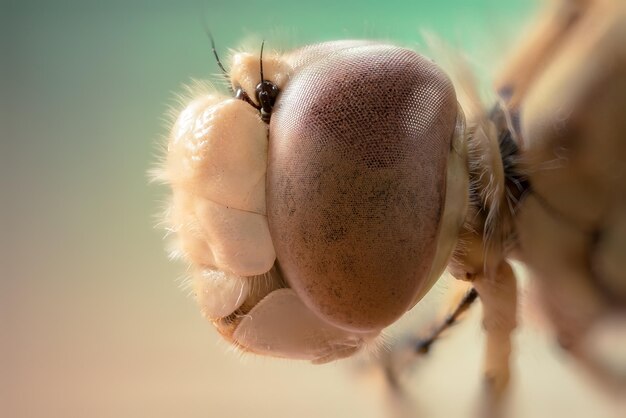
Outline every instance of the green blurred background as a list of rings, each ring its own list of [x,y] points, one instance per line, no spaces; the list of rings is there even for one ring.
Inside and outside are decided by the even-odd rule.
[[[164,115],[185,82],[219,72],[200,22],[207,21],[223,54],[246,39],[267,39],[268,45],[283,48],[338,38],[380,38],[421,49],[421,30],[429,30],[468,53],[483,80],[487,80],[537,5],[524,0],[352,1],[161,1],[26,0],[3,2],[0,9],[1,131],[2,238],[0,396],[0,417],[257,417],[384,416],[385,407],[375,385],[362,384],[350,367],[340,364],[316,367],[301,363],[235,356],[201,318],[192,299],[179,286],[185,267],[167,260],[161,231],[154,228],[166,189],[148,185],[146,172],[156,161],[157,145],[168,132]],[[481,335],[475,314],[446,340],[410,384],[415,390],[420,416],[470,416],[478,391]],[[597,407],[599,396],[561,361],[554,361],[546,338],[531,329],[519,338],[526,347],[518,359],[520,377],[514,393],[516,416],[541,416],[550,407],[569,416],[586,416],[584,406]],[[562,386],[554,394],[554,381]]]

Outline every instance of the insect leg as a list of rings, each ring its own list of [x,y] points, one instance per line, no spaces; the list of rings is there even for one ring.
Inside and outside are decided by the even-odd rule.
[[[511,353],[511,335],[516,327],[517,301],[517,292],[516,279],[513,271],[508,263],[502,262],[498,267],[493,275],[481,275],[476,278],[473,284],[481,299],[483,306],[483,327],[486,333],[486,345],[484,368],[487,402],[490,403],[499,401],[504,393],[509,380],[509,360]]]
[[[433,343],[442,335],[444,331],[456,324],[460,318],[471,306],[478,298],[478,294],[476,290],[471,287],[457,304],[454,310],[447,314],[444,320],[437,326],[433,328],[429,336],[425,338],[413,338],[394,344],[389,351],[381,353],[378,358],[377,365],[381,370],[388,388],[396,401],[403,400],[406,395],[401,380],[402,375],[408,370],[412,368],[421,356],[428,353]]]
[[[427,354],[429,351],[432,345],[441,335],[444,331],[456,324],[460,316],[467,311],[470,307],[478,298],[478,293],[475,288],[471,288],[465,295],[455,309],[447,316],[443,322],[432,331],[431,335],[424,339],[419,340],[415,346],[415,352],[421,354]]]

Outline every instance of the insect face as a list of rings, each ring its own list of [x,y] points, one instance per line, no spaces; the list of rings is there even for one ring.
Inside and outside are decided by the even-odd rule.
[[[164,176],[174,192],[169,221],[179,240],[182,254],[193,266],[194,288],[203,313],[227,340],[245,351],[322,362],[349,356],[374,340],[384,329],[415,304],[434,283],[452,253],[456,236],[466,214],[467,184],[463,118],[450,80],[435,64],[412,51],[395,46],[363,41],[343,41],[310,46],[283,55],[236,53],[231,60],[229,76],[235,97],[228,98],[214,91],[191,102],[180,115],[171,133]]]

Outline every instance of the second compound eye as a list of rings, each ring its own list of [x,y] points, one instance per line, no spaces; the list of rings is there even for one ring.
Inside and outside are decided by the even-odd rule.
[[[267,80],[262,80],[256,87],[256,97],[261,109],[261,113],[264,120],[268,121],[271,114],[272,109],[275,103],[277,97],[279,93],[279,90],[277,86],[271,82]]]

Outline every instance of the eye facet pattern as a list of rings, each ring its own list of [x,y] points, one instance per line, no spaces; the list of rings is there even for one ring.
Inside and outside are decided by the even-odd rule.
[[[353,332],[374,331],[388,326],[406,312],[423,285],[434,258],[445,198],[447,161],[457,121],[457,102],[451,82],[433,63],[409,50],[385,45],[366,45],[345,49],[312,62],[295,73],[279,97],[270,126],[267,193],[269,223],[282,273],[289,284],[312,310],[330,323]]]

